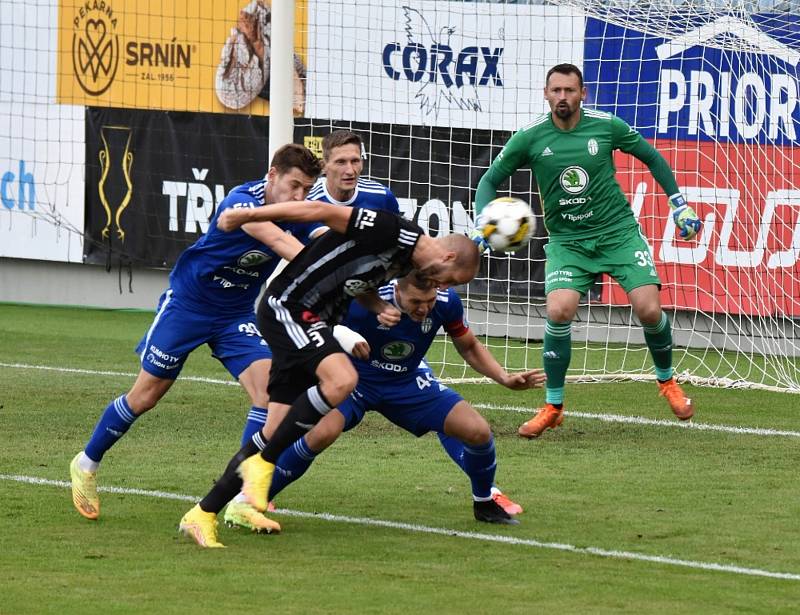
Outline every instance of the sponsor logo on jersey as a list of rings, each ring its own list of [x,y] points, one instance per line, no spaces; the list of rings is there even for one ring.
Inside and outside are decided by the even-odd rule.
[[[301,317],[304,322],[309,323],[316,323],[320,321],[320,317],[310,311],[307,310],[302,312]]]
[[[344,289],[347,294],[351,296],[357,296],[363,294],[368,291],[372,287],[368,283],[363,280],[357,279],[347,279],[344,284]]]
[[[373,359],[370,363],[371,366],[376,368],[398,373],[403,373],[408,371],[408,366],[395,363],[387,362],[383,362]],[[359,394],[360,398],[364,395]]]
[[[239,266],[247,268],[258,266],[271,259],[271,256],[259,250],[251,250],[240,256],[237,262]]]
[[[571,194],[578,194],[584,191],[588,184],[589,177],[587,172],[581,166],[570,166],[563,170],[558,180],[563,190]]]
[[[589,211],[581,214],[572,214],[564,212],[561,214],[563,219],[568,220],[572,222],[577,222],[585,220],[593,216],[593,211]]]
[[[146,355],[145,360],[149,363],[165,370],[171,370],[178,367],[179,357],[171,355],[161,350],[154,345],[150,345],[149,351]]]
[[[238,283],[230,281],[223,277],[218,275],[214,275],[212,279],[213,282],[217,282],[220,286],[226,289],[232,288],[236,288],[247,289],[251,286],[249,283]]]
[[[559,199],[559,206],[565,206],[582,205],[591,201],[591,197],[575,197],[571,198],[563,198]]]
[[[387,360],[398,361],[409,357],[413,352],[415,347],[412,343],[401,341],[393,341],[383,346],[380,351],[382,356]]]
[[[597,155],[599,148],[597,141],[592,137],[587,143],[587,147],[589,154],[593,156]]]
[[[541,156],[550,156],[554,155],[553,151],[547,146],[542,152]]]

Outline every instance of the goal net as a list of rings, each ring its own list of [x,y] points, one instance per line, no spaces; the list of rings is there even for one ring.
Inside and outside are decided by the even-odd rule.
[[[295,113],[295,141],[318,150],[321,138],[333,128],[351,128],[365,140],[365,173],[393,189],[405,214],[432,234],[470,231],[476,184],[513,132],[547,109],[542,93],[547,69],[565,61],[582,67],[588,91],[587,106],[619,115],[656,146],[673,168],[684,193],[704,222],[703,233],[692,243],[676,239],[665,197],[646,168],[629,156],[617,154],[618,180],[641,224],[663,283],[661,298],[675,329],[674,363],[680,376],[698,383],[800,392],[800,12],[797,1],[746,0],[567,0],[548,3],[423,0],[297,0],[292,97]],[[263,175],[267,154],[272,4],[266,0],[222,0],[212,3],[58,0],[0,1],[0,235],[0,258],[170,268],[179,253],[206,231],[209,217],[230,187]],[[532,173],[520,170],[500,191],[530,202],[540,223],[531,245],[516,254],[484,256],[479,276],[463,292],[472,328],[510,370],[540,366],[544,323],[544,247],[548,238]],[[652,379],[654,370],[640,329],[617,283],[602,276],[582,300],[573,328],[572,380]],[[471,374],[451,345],[442,340],[431,355],[445,376],[458,379]]]
[[[641,162],[621,153],[615,156],[619,180],[650,244],[663,286],[661,300],[672,321],[675,335],[674,363],[679,377],[701,384],[800,391],[800,176],[798,62],[800,58],[800,17],[789,3],[661,1],[565,1],[545,5],[427,1],[350,3],[326,0],[309,4],[308,119],[296,121],[298,136],[311,145],[333,127],[348,127],[365,136],[368,174],[390,185],[408,214],[432,233],[465,231],[471,223],[472,201],[478,180],[510,135],[546,109],[541,90],[548,67],[568,61],[583,67],[588,94],[587,106],[619,115],[657,147],[674,170],[682,191],[704,221],[704,230],[693,243],[676,239],[665,197]],[[540,366],[544,318],[543,265],[546,231],[541,225],[529,248],[509,256],[491,254],[485,258],[479,276],[465,292],[471,325],[509,368]],[[640,328],[619,285],[603,276],[583,299],[573,329],[572,380],[651,379],[654,371]],[[527,200],[542,214],[532,173],[517,172],[503,191]],[[460,357],[443,342],[440,367],[446,375],[467,376]]]

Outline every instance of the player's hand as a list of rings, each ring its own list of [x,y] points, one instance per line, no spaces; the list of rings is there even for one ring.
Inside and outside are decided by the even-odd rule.
[[[672,218],[676,226],[680,230],[679,237],[689,240],[696,236],[702,228],[702,223],[696,213],[688,204],[682,194],[678,193],[669,198],[670,207],[672,208]]]
[[[243,224],[243,220],[241,219],[240,210],[229,208],[221,213],[217,220],[217,226],[221,231],[228,232],[232,231],[238,228]]]
[[[387,302],[377,314],[377,319],[380,324],[389,327],[394,326],[399,323],[402,315],[399,309]]]
[[[363,361],[367,361],[369,358],[370,348],[369,344],[365,341],[360,341],[355,344],[352,348],[350,354],[354,357]]]
[[[475,243],[478,249],[480,254],[486,253],[490,251],[490,246],[483,235],[483,221],[481,216],[479,215],[476,219],[474,227],[470,230],[469,235],[470,239]]]
[[[541,388],[546,380],[546,377],[543,371],[539,369],[535,369],[523,372],[507,374],[505,380],[502,384],[508,388],[514,390],[523,390],[533,388]]]
[[[367,360],[369,356],[370,348],[368,343],[363,336],[343,325],[335,325],[332,331],[333,335],[344,351],[352,356],[362,360]]]

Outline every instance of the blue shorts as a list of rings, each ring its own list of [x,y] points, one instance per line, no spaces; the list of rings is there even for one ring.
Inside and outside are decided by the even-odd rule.
[[[367,411],[372,410],[377,411],[393,423],[419,437],[430,431],[443,432],[445,419],[454,406],[463,400],[462,396],[438,382],[430,370],[418,369],[411,380],[403,379],[399,381],[385,380],[374,382],[361,378],[356,388],[351,394],[338,408],[345,418],[345,430],[351,429],[360,423]]]
[[[220,361],[235,379],[255,361],[272,358],[271,350],[260,334],[255,324],[255,313],[233,315],[200,313],[181,304],[180,300],[173,295],[171,290],[167,290],[160,298],[157,313],[150,328],[137,346],[136,352],[140,354],[142,369],[159,378],[176,380],[190,352],[207,342],[214,357]]]

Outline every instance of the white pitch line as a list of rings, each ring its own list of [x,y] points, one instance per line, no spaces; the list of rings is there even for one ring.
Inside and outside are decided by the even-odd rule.
[[[778,430],[766,428],[755,428],[703,423],[698,423],[693,421],[681,422],[676,420],[650,419],[643,417],[611,414],[605,413],[590,413],[574,411],[565,411],[564,415],[586,419],[614,423],[622,423],[718,432],[743,435],[778,436],[800,438],[800,432],[788,430]],[[91,375],[103,375],[135,378],[137,374],[133,373],[47,366],[16,363],[11,364],[0,362],[0,367],[9,368],[40,370]],[[531,414],[535,409],[519,406],[502,406],[486,404],[474,404],[475,408],[482,409],[509,411],[518,413]],[[226,380],[193,376],[180,376],[180,380],[210,384],[216,384],[237,386],[238,382],[234,380]]]
[[[800,581],[800,574],[772,571],[721,563],[696,561],[664,556],[617,550],[612,550],[595,547],[580,547],[566,543],[546,542],[509,536],[471,532],[384,520],[323,513],[313,513],[280,508],[277,513],[296,517],[367,526],[393,529],[451,537],[568,552],[580,555],[592,555],[606,558],[631,560],[742,575],[764,577],[795,581]],[[112,493],[133,495],[193,502],[198,502],[199,497],[168,492],[130,488],[110,487],[99,487],[98,491]],[[10,481],[28,484],[70,488],[70,482],[19,475],[0,474],[0,480]]]
[[[622,423],[687,429],[705,431],[712,431],[736,434],[767,436],[780,436],[800,438],[800,431],[778,430],[766,428],[755,428],[703,423],[697,423],[693,421],[684,421],[661,419],[649,419],[644,417],[601,413],[590,413],[564,410],[564,415],[607,422]],[[520,413],[530,414],[536,410],[527,407],[507,406],[501,406],[486,404],[473,404],[476,408],[481,409],[510,411]]]
[[[139,374],[131,372],[120,372],[104,370],[95,370],[36,365],[16,363],[11,364],[7,363],[0,363],[0,367],[11,368],[40,370],[91,375],[98,375],[115,376],[135,378]],[[238,386],[238,382],[234,380],[225,380],[210,378],[191,376],[186,376],[180,375],[181,380],[213,384],[217,384]]]

